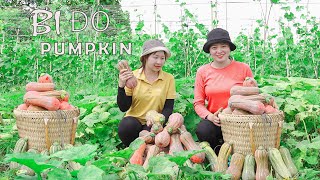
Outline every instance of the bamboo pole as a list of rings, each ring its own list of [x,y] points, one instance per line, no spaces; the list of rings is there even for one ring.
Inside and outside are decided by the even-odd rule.
[[[154,18],[155,24],[155,28],[154,31],[155,29],[155,34],[157,34],[157,0],[155,0],[154,3],[154,16],[155,20]]]

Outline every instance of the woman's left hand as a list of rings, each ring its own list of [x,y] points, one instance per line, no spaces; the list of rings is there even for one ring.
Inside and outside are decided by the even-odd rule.
[[[221,126],[220,122],[220,118],[218,116],[219,112],[220,112],[224,109],[222,107],[220,108],[213,114],[212,113],[208,115],[207,119],[209,120],[217,126]]]

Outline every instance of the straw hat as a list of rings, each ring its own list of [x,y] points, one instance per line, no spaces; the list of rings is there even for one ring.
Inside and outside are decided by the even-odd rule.
[[[163,51],[166,52],[166,59],[168,59],[171,55],[171,53],[167,47],[165,47],[164,43],[159,40],[153,39],[151,40],[149,40],[145,42],[144,43],[142,49],[143,47],[142,55],[141,53],[140,59],[142,62],[142,57],[148,54],[159,51]]]

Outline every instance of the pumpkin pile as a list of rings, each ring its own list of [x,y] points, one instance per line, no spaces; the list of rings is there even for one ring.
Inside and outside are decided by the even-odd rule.
[[[261,92],[258,86],[256,81],[253,78],[247,77],[243,83],[243,86],[233,86],[230,91],[230,95],[231,95],[228,101],[228,107],[223,110],[223,113],[229,114],[240,115],[249,115],[251,114],[256,115],[260,115],[264,113],[269,114],[275,113],[279,112],[279,109],[276,103],[274,98],[270,95],[266,94],[261,94]]]
[[[277,179],[289,179],[294,177],[297,175],[298,171],[292,160],[289,150],[285,147],[264,149],[266,148],[261,146],[256,149],[252,147],[252,151],[249,155],[244,155],[240,153],[232,153],[232,144],[225,142],[221,148],[215,164],[214,171],[233,175],[231,179],[239,179],[248,180],[255,179],[260,180],[269,179],[266,177],[271,177],[276,176]],[[274,98],[270,95],[261,93],[257,83],[253,78],[247,77],[243,83],[243,86],[235,86],[231,88],[230,93],[231,96],[228,101],[228,107],[223,110],[221,113],[239,115],[257,115],[277,113],[280,112]],[[228,167],[228,160],[231,155],[230,165]],[[252,123],[249,123],[250,128],[252,128]],[[252,132],[250,130],[250,137]],[[273,170],[271,172],[271,166]]]
[[[55,85],[51,76],[48,74],[42,73],[38,79],[38,82],[29,82],[26,86],[26,93],[24,96],[24,104],[19,105],[18,108],[19,110],[36,111],[46,111],[67,110],[71,110],[75,107],[68,103],[69,99],[69,94],[64,90],[55,90]]]
[[[151,131],[143,130],[139,134],[139,138],[144,140],[144,142],[133,154],[129,160],[131,164],[137,164],[141,165],[145,168],[149,167],[148,166],[149,159],[162,153],[173,155],[174,152],[178,152],[186,150],[201,150],[201,148],[193,139],[191,133],[187,131],[184,125],[184,119],[182,115],[178,113],[174,113],[170,115],[167,123],[165,127],[164,126],[165,117],[161,114],[156,111],[152,110],[146,114],[146,120],[149,127],[151,126]],[[190,158],[191,162],[199,164],[203,163],[205,159],[205,153],[202,152],[194,155]]]
[[[271,148],[267,151],[264,147],[260,146],[255,152],[254,154],[249,154],[245,156],[240,153],[233,153],[230,160],[230,164],[228,167],[228,159],[231,154],[232,150],[232,145],[228,143],[224,143],[221,148],[214,168],[214,172],[220,172],[233,175],[231,179],[240,180],[238,179],[242,178],[242,180],[264,180],[274,176],[278,179],[287,179],[294,178],[298,173],[298,171],[292,160],[291,156],[288,149],[284,147],[276,148]],[[270,169],[272,165],[273,173]]]

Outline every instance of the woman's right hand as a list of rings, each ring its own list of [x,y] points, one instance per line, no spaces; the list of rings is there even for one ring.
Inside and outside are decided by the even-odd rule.
[[[122,88],[125,86],[127,80],[134,76],[131,70],[130,72],[128,69],[122,69],[121,71],[120,69],[119,78],[119,87]]]

